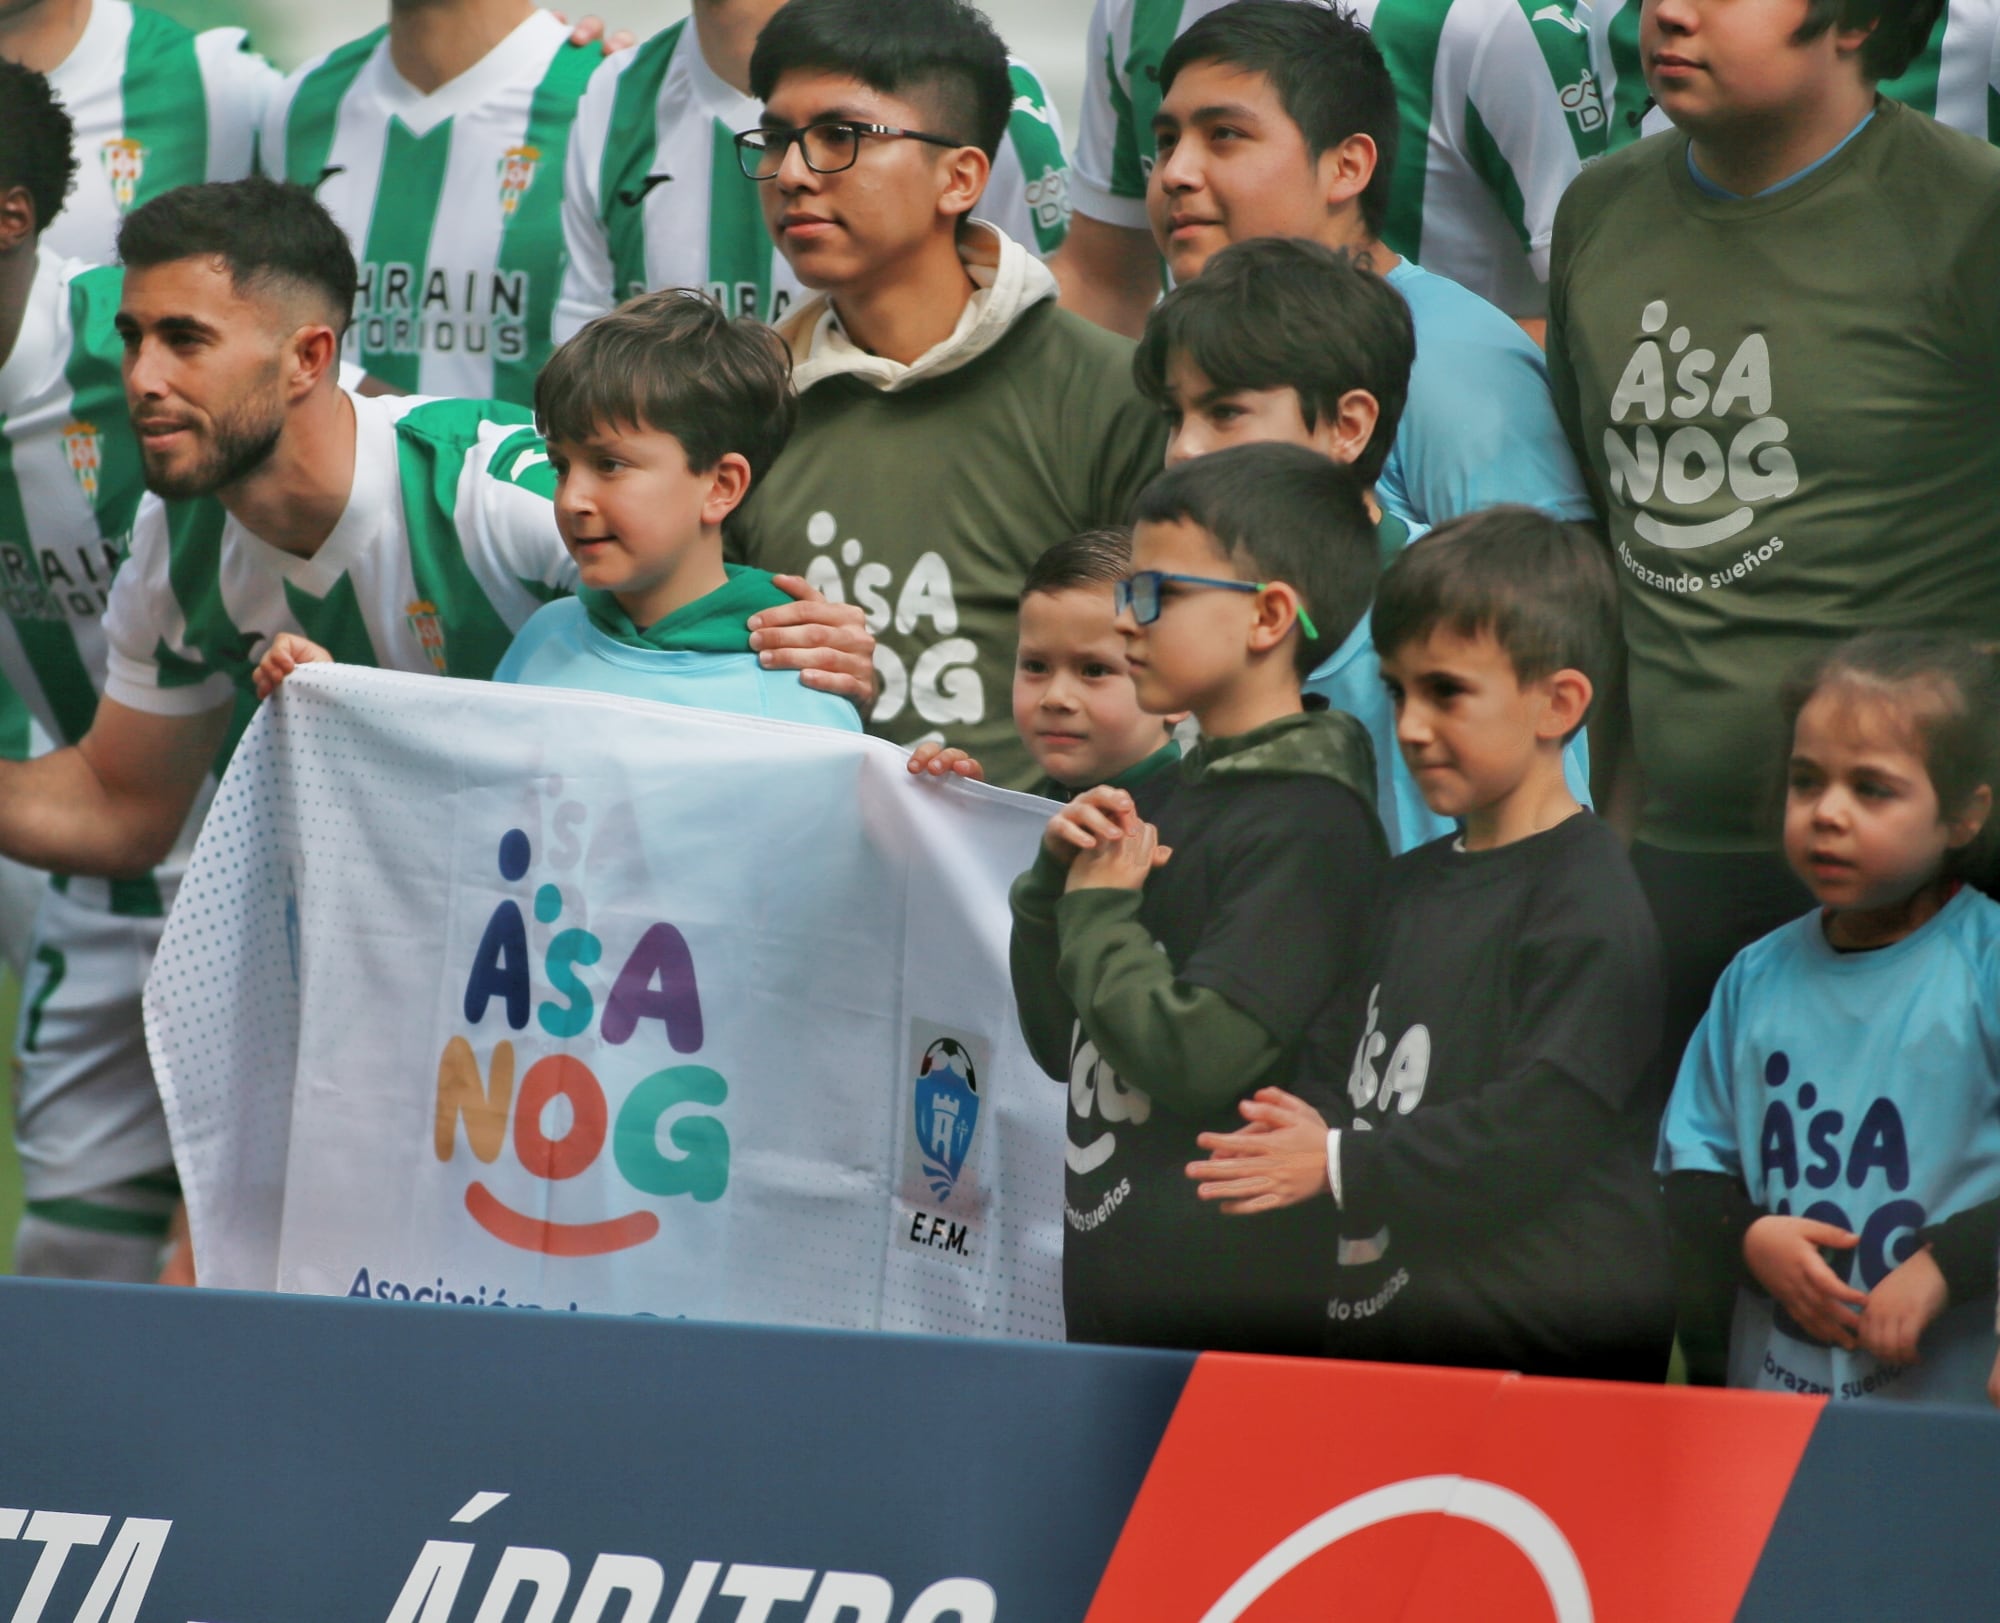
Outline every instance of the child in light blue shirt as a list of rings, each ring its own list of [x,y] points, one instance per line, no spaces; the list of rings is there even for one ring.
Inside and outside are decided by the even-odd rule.
[[[1850,1399],[1876,1397],[1978,1402],[1995,1361],[1995,1252],[2000,1249],[2000,905],[1962,883],[2000,781],[2000,680],[1988,655],[1950,637],[1885,632],[1844,644],[1788,696],[1794,718],[1784,832],[1785,857],[1821,906],[1747,947],[1728,967],[1684,1057],[1662,1129],[1659,1155],[1676,1236],[1683,1331],[1711,1336],[1731,1307],[1729,1384]]]
[[[525,623],[495,671],[496,680],[568,687],[859,731],[861,718],[849,701],[809,685],[814,673],[765,669],[750,642],[750,617],[791,601],[767,573],[723,562],[722,523],[784,446],[796,410],[787,353],[769,328],[729,318],[711,299],[670,289],[642,296],[587,325],[553,355],[535,384],[536,416],[558,478],[555,503],[558,528],[580,571],[579,595],[547,604]]]

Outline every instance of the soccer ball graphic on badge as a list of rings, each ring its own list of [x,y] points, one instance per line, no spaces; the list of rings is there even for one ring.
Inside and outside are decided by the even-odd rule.
[[[980,1103],[975,1069],[971,1055],[962,1043],[948,1037],[939,1037],[925,1050],[915,1083],[915,1125],[925,1181],[938,1200],[948,1199],[964,1166],[974,1134]]]

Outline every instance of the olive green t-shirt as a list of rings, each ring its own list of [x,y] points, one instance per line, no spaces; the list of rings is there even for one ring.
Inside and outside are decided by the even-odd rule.
[[[2000,638],[2000,152],[1894,103],[1878,101],[1875,118],[1827,162],[1786,188],[1745,200],[1708,197],[1689,177],[1685,134],[1654,136],[1586,168],[1560,205],[1553,244],[1549,362],[1559,410],[1606,522],[1622,588],[1634,733],[1645,793],[1640,838],[1673,850],[1715,852],[1769,849],[1776,843],[1785,745],[1777,691],[1802,658],[1867,629],[1949,629]]]
[[[1041,775],[1012,725],[1011,696],[1019,588],[1029,565],[1048,547],[1082,530],[1123,523],[1134,495],[1163,465],[1166,426],[1131,382],[1131,344],[1045,301],[1030,307],[990,349],[957,369],[899,390],[884,390],[851,376],[826,377],[804,391],[794,434],[727,528],[731,555],[764,570],[804,576],[832,599],[859,605],[877,639],[877,694],[867,731],[905,745],[936,736],[975,755],[993,783],[1027,790]]]

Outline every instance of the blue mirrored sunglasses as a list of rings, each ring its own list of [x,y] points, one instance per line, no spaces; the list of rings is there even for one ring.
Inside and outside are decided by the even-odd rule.
[[[1117,613],[1130,612],[1138,625],[1150,625],[1160,617],[1163,605],[1162,586],[1168,583],[1189,587],[1254,593],[1268,589],[1272,582],[1250,582],[1157,571],[1140,571],[1114,584],[1114,600]],[[1308,641],[1318,641],[1318,632],[1302,602],[1297,611],[1298,622]]]

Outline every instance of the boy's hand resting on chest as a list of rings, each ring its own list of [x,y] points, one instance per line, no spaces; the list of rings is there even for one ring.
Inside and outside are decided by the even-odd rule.
[[[1313,1105],[1284,1090],[1267,1086],[1238,1105],[1247,1125],[1229,1134],[1205,1132],[1197,1136],[1197,1145],[1209,1153],[1210,1159],[1187,1164],[1186,1175],[1197,1182],[1199,1199],[1220,1203],[1224,1215],[1249,1215],[1291,1206],[1330,1192],[1328,1177],[1328,1123]]]
[[[1171,858],[1171,849],[1159,843],[1157,828],[1141,819],[1128,792],[1102,785],[1080,793],[1051,819],[1044,836],[1044,848],[1057,862],[1070,869],[1065,890],[1092,888],[1143,889],[1148,874]]]

